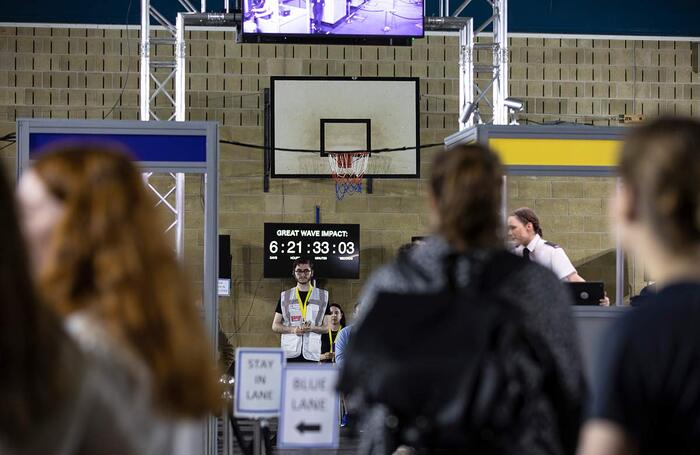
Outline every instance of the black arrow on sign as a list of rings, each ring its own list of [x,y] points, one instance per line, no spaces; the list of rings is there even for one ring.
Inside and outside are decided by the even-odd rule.
[[[299,432],[303,434],[305,432],[320,432],[321,430],[321,425],[319,424],[305,424],[304,422],[300,422],[296,427],[296,428]]]

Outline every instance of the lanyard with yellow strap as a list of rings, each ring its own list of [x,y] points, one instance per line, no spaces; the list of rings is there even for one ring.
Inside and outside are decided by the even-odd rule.
[[[311,285],[306,296],[305,300],[302,302],[302,300],[300,296],[298,287],[295,288],[296,292],[296,297],[299,303],[302,315],[302,321],[306,321],[306,314],[307,306],[313,287]]]
[[[337,339],[338,334],[343,327],[342,328],[342,324],[336,333],[335,338],[334,340],[331,329],[329,327],[328,334],[330,341],[330,352],[333,353],[334,351],[334,344]]]

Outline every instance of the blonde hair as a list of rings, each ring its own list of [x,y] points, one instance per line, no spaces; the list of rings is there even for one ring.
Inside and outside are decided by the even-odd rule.
[[[163,412],[180,416],[199,416],[220,409],[220,396],[213,354],[186,278],[165,235],[163,225],[155,214],[154,203],[147,193],[140,173],[123,152],[98,147],[77,146],[67,147],[42,155],[33,168],[52,195],[64,204],[64,214],[53,235],[48,259],[40,274],[40,286],[46,299],[59,313],[66,315],[81,309],[88,309],[103,322],[111,334],[139,356],[151,370],[156,406]]]

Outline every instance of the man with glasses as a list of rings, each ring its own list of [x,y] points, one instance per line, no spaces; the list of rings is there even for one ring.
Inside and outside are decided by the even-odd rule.
[[[297,284],[293,288],[283,291],[278,302],[272,325],[273,332],[281,334],[281,345],[285,352],[288,362],[319,362],[321,353],[321,335],[329,330],[330,322],[330,309],[328,305],[328,291],[314,287],[311,283],[313,275],[313,261],[301,258],[294,261],[292,271]]]

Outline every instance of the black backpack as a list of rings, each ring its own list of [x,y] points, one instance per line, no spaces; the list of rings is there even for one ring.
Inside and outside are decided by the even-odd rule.
[[[527,453],[559,453],[572,451],[575,444],[575,435],[564,436],[557,414],[564,411],[555,409],[561,392],[553,367],[551,355],[538,336],[525,329],[519,309],[496,295],[495,291],[504,278],[525,265],[525,261],[504,251],[495,253],[486,261],[475,261],[469,286],[462,288],[455,286],[453,258],[447,266],[448,286],[440,292],[429,294],[380,294],[360,325],[352,333],[339,383],[340,390],[359,399],[365,410],[378,406],[386,410],[384,437],[388,451],[402,443],[431,454],[443,450],[450,453],[501,454],[523,453],[523,446],[532,447]],[[416,270],[404,256],[398,263],[399,272],[414,277]]]

